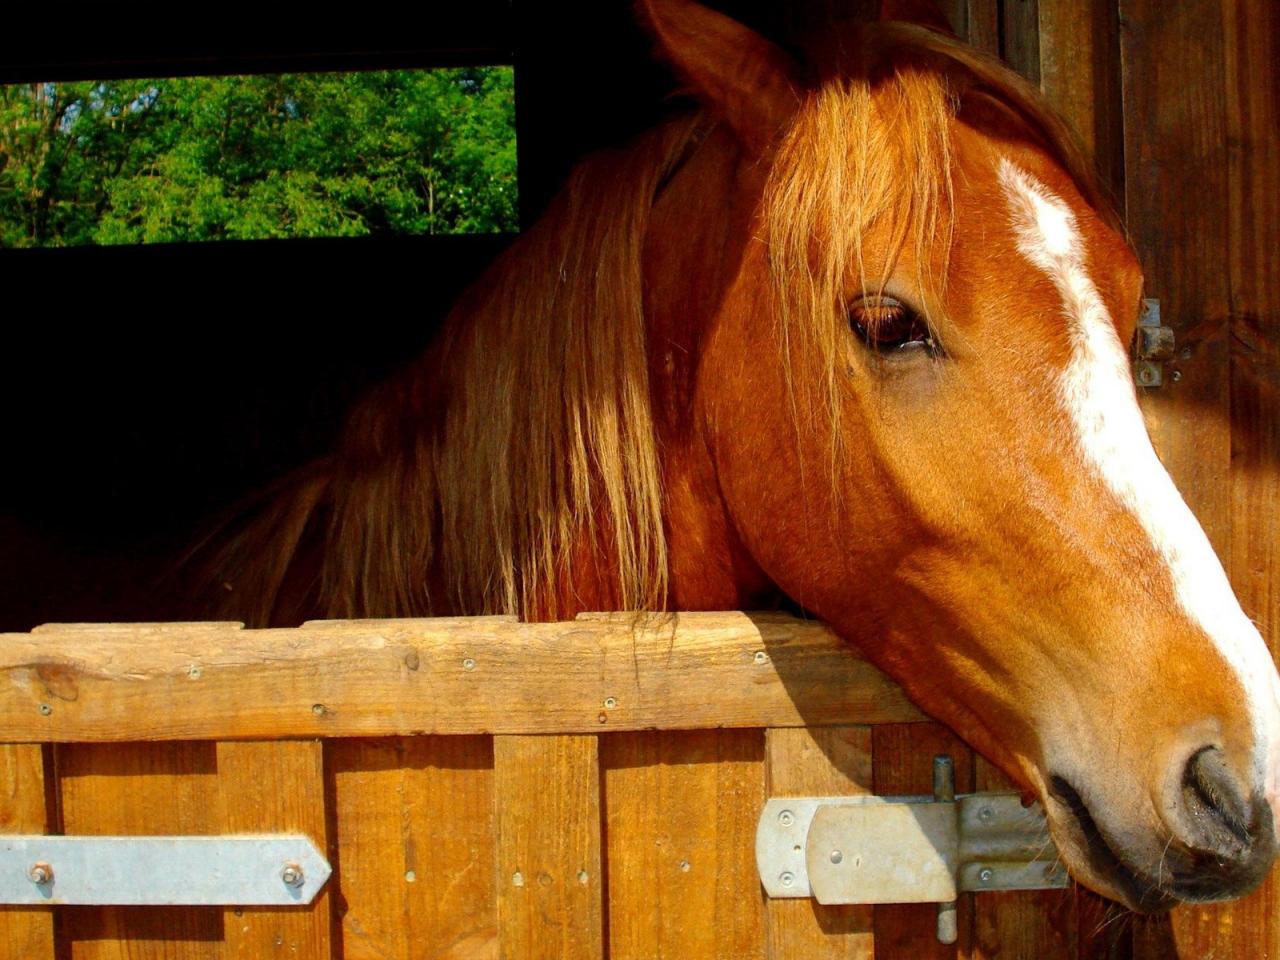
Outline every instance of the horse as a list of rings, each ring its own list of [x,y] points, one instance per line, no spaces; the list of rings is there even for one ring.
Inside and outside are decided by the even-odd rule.
[[[1240,607],[1210,544],[1151,447],[1124,349],[1135,329],[1143,280],[1138,260],[1074,136],[1031,84],[943,30],[934,16],[890,2],[878,22],[845,25],[791,51],[693,0],[642,0],[638,10],[659,52],[699,103],[634,140],[584,160],[547,211],[458,302],[428,351],[357,404],[333,452],[286,479],[208,550],[223,616],[284,625],[307,619],[504,613],[551,620],[590,610],[682,611],[791,605],[824,621],[1041,803],[1063,860],[1078,881],[1136,910],[1237,896],[1260,884],[1275,857],[1280,759],[1280,682],[1264,641]]]

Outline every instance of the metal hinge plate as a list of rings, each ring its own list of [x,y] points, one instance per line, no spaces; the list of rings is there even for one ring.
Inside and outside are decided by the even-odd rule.
[[[1176,344],[1174,330],[1162,324],[1160,303],[1158,299],[1148,298],[1143,300],[1135,337],[1136,359],[1134,363],[1134,377],[1141,387],[1153,388],[1162,386],[1164,375],[1163,363],[1174,358]]]
[[[0,835],[0,905],[183,905],[280,906],[309,904],[331,875],[330,865],[307,836],[76,836]]]
[[[949,758],[937,759],[935,796],[882,797],[872,796],[770,798],[757,826],[756,847],[757,864],[765,891],[773,898],[814,898],[821,904],[932,903],[949,904],[965,891],[1049,889],[1066,887],[1070,880],[1060,862],[1038,805],[1024,808],[1017,793],[983,793],[954,796]],[[948,934],[940,911],[939,937],[948,941]]]

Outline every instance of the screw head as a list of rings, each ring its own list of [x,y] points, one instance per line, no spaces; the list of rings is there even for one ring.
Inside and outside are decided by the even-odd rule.
[[[28,872],[28,877],[31,882],[39,886],[43,886],[52,882],[53,878],[53,871],[51,866],[46,862],[40,861],[31,865]]]
[[[756,664],[763,664],[767,662],[768,656],[765,651],[756,651],[753,658]]]
[[[284,883],[291,887],[299,887],[303,885],[305,879],[303,870],[297,863],[286,863],[281,872],[281,878]]]
[[[618,702],[616,698],[612,696],[606,698],[603,702],[604,707],[608,709],[612,709],[616,708]]]
[[[783,887],[789,887],[793,885],[795,879],[794,874],[789,871],[781,873],[779,879]]]
[[[793,824],[795,819],[792,810],[783,809],[778,816],[779,823],[783,826],[789,826]]]
[[[992,808],[988,807],[984,807],[979,810],[979,819],[984,822],[990,821],[994,814]]]
[[[52,707],[48,704],[42,702],[39,706],[39,713],[44,716],[49,716],[52,712]]]
[[[476,662],[473,658],[467,657],[462,662],[464,670],[470,671],[475,670]]]
[[[980,870],[978,877],[981,883],[988,884],[993,880],[994,876],[993,870],[989,868],[984,868]]]
[[[833,850],[830,854],[830,859],[831,863],[836,864],[842,863],[843,855],[840,850]]]

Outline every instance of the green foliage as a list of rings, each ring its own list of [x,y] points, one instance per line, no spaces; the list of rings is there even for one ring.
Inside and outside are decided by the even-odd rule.
[[[171,242],[209,239],[513,231],[517,226],[513,77],[508,66],[427,71],[249,76],[0,86],[0,247]]]

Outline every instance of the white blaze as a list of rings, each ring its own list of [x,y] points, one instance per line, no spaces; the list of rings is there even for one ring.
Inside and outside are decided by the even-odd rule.
[[[1084,248],[1072,210],[1040,182],[1007,160],[1001,161],[1000,178],[1009,203],[1020,253],[1049,276],[1062,298],[1073,351],[1060,383],[1060,396],[1075,425],[1085,458],[1147,533],[1170,573],[1178,603],[1212,640],[1242,684],[1251,709],[1256,748],[1256,763],[1274,813],[1280,819],[1280,679],[1263,639],[1239,606],[1223,569],[1199,523],[1185,503],[1153,449],[1136,398],[1127,356],[1100,294],[1087,272]]]

